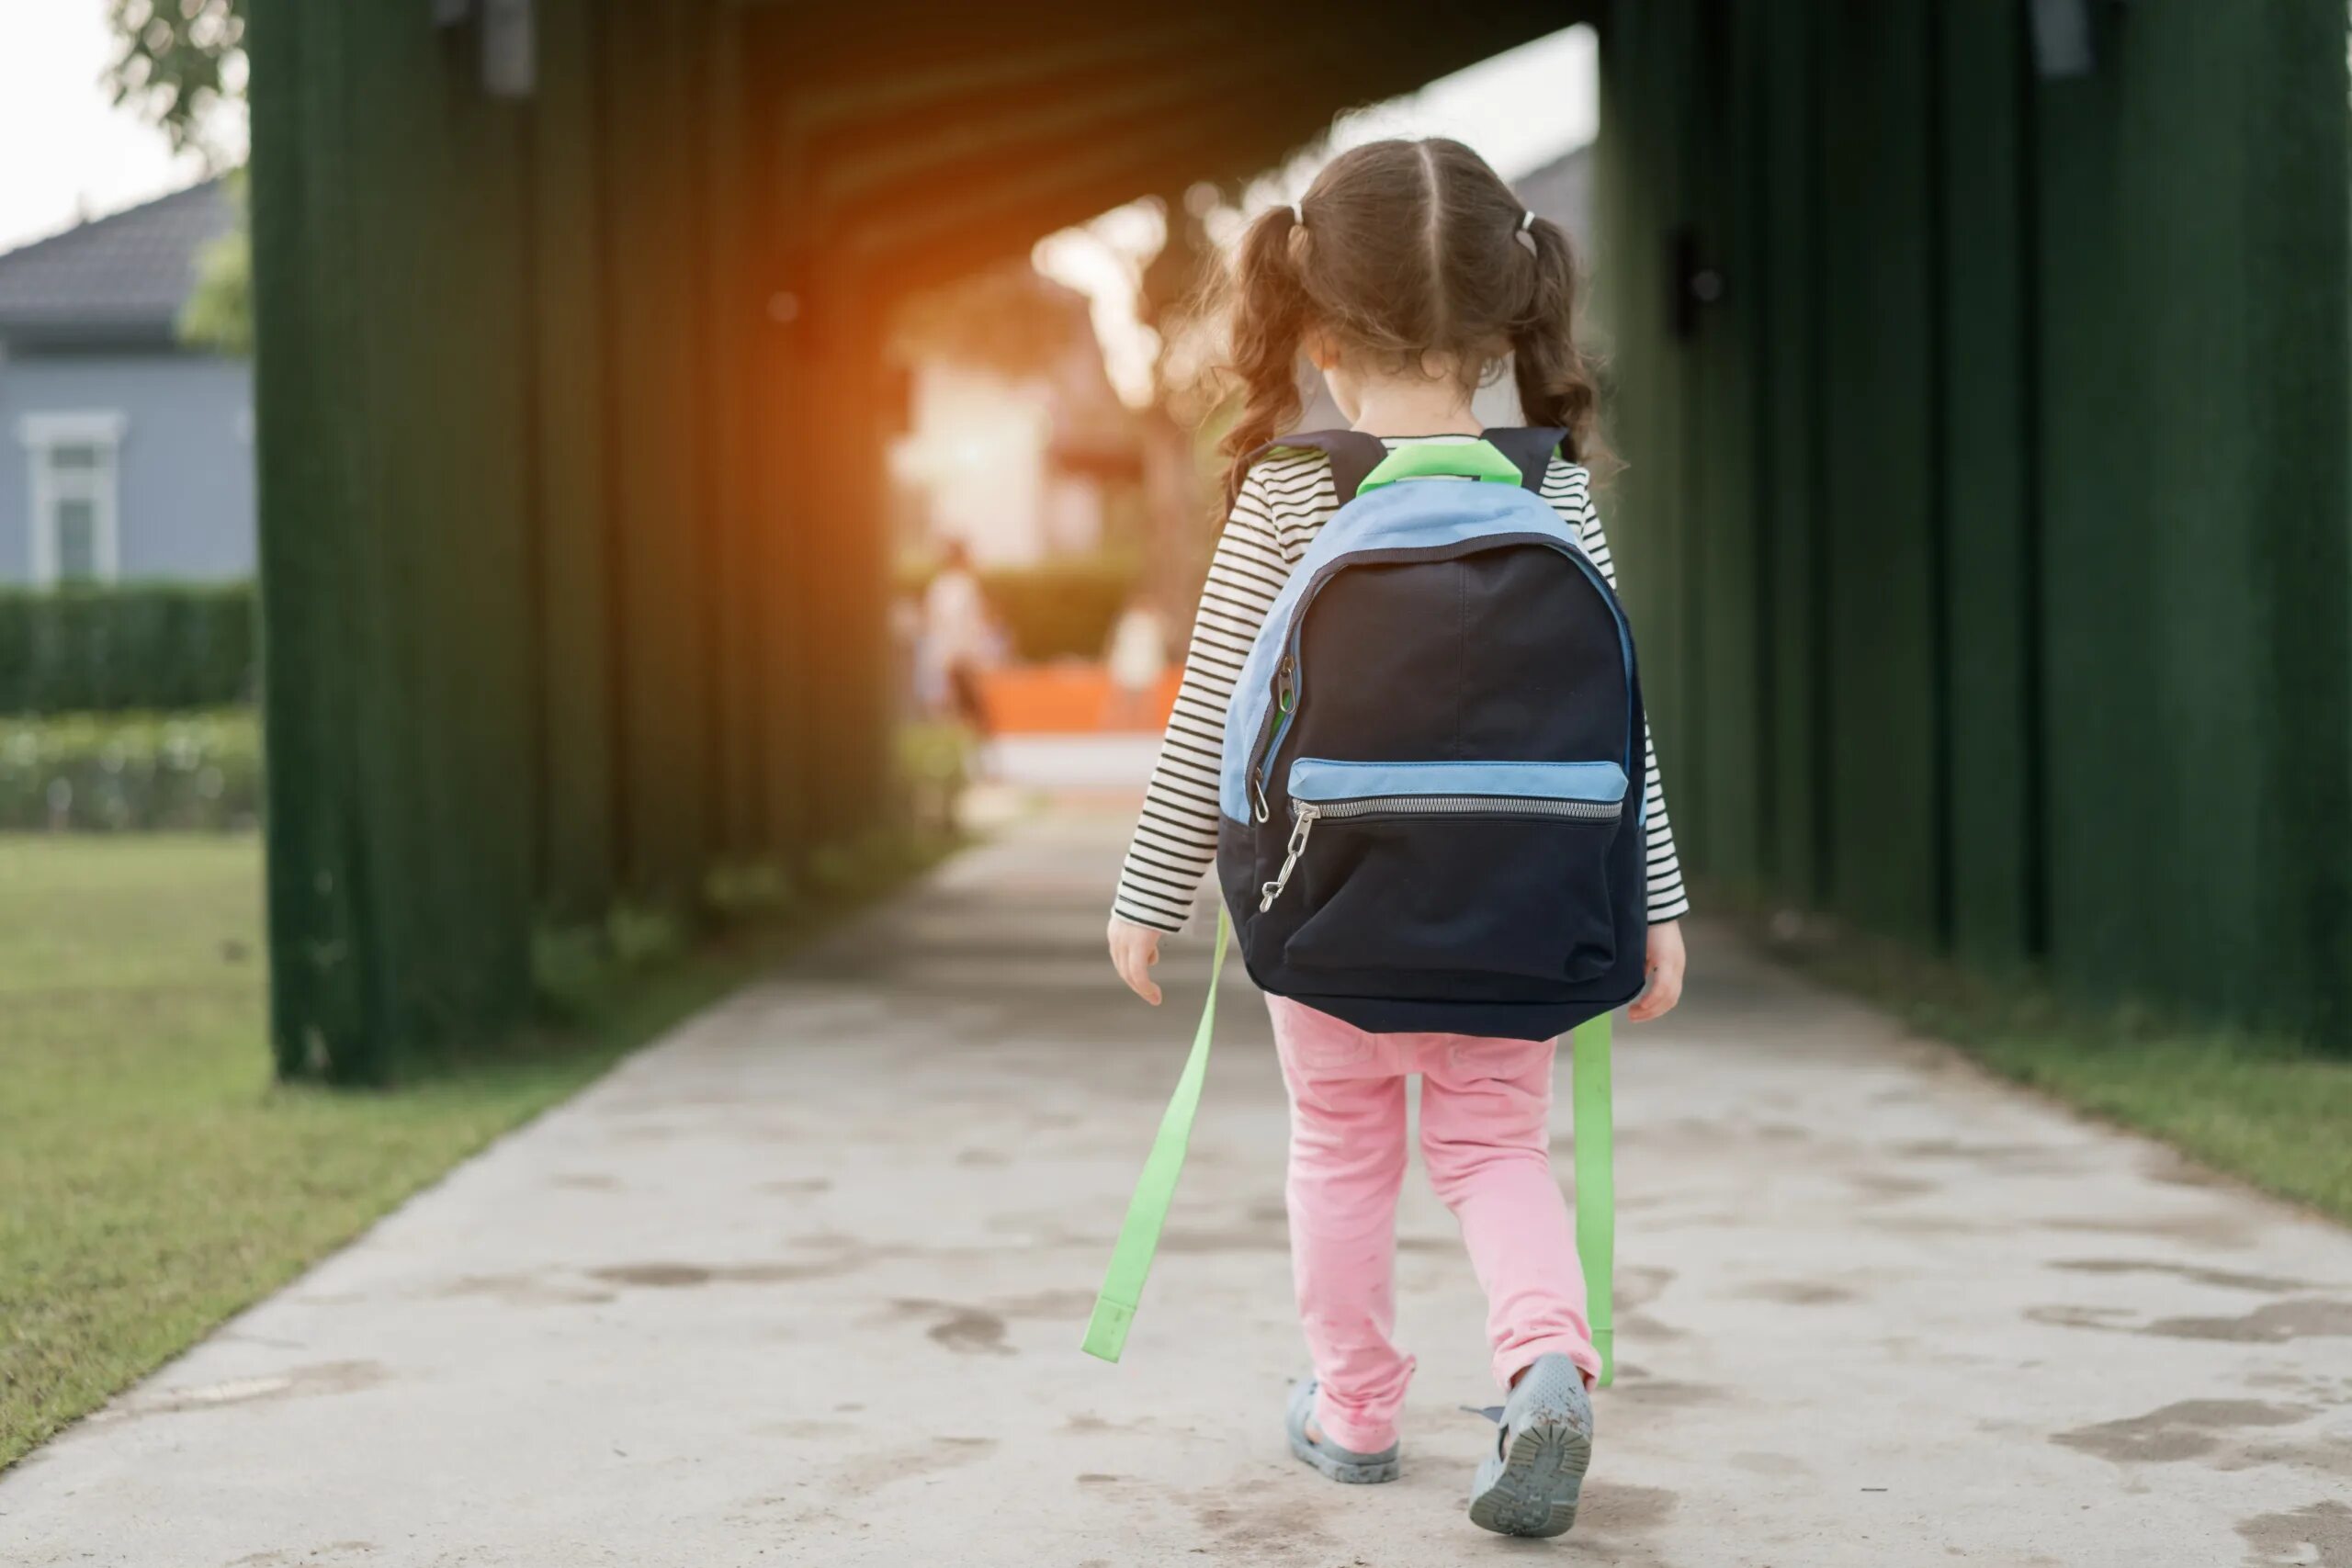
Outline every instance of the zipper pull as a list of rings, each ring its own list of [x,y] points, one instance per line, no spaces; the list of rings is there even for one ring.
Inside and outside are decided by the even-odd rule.
[[[1301,804],[1295,807],[1295,824],[1287,844],[1285,857],[1274,879],[1263,885],[1261,891],[1261,913],[1268,910],[1284,888],[1306,846],[1315,822],[1321,815],[1320,807],[1312,804]]]
[[[1295,699],[1292,684],[1293,659],[1286,653],[1278,665],[1275,686],[1275,714],[1272,724],[1277,724],[1289,715]],[[1265,774],[1272,761],[1271,750],[1261,761],[1252,780],[1257,821],[1261,824],[1269,820],[1271,815],[1265,791]]]

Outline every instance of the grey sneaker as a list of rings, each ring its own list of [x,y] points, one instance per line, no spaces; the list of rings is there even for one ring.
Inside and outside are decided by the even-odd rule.
[[[1511,1536],[1549,1537],[1566,1533],[1574,1523],[1593,1443],[1594,1416],[1580,1371],[1566,1355],[1544,1355],[1524,1372],[1503,1407],[1484,1412],[1499,1424],[1496,1450],[1479,1466],[1469,1499],[1471,1521],[1488,1530]]]
[[[1334,1481],[1349,1483],[1375,1483],[1395,1481],[1399,1474],[1398,1446],[1394,1444],[1378,1453],[1366,1454],[1346,1450],[1327,1438],[1312,1438],[1306,1430],[1316,1404],[1317,1381],[1309,1377],[1294,1385],[1286,1416],[1286,1430],[1293,1454]]]

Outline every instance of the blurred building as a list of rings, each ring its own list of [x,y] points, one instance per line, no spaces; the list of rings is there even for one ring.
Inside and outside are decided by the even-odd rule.
[[[137,578],[232,579],[254,570],[255,513],[251,362],[183,346],[175,330],[204,248],[235,226],[234,200],[216,179],[0,255],[0,582],[48,583]]]
[[[899,343],[909,360],[909,429],[891,452],[893,475],[917,497],[915,512],[931,540],[960,539],[982,567],[1026,566],[1057,555],[1090,554],[1104,547],[1110,493],[1137,481],[1139,462],[1132,416],[1109,382],[1084,296],[1037,274],[1024,260],[992,271],[918,307]]]

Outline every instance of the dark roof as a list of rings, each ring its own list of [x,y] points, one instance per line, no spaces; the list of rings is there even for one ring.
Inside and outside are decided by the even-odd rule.
[[[0,335],[16,342],[110,342],[168,339],[193,283],[198,255],[208,242],[230,231],[237,222],[234,200],[221,180],[216,178],[130,209],[88,222],[0,255]]]

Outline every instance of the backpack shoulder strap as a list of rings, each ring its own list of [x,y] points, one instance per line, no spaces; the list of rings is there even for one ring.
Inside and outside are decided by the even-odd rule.
[[[1080,1348],[1104,1361],[1119,1361],[1167,1218],[1185,1158],[1210,1056],[1218,991],[1227,950],[1231,943],[1231,915],[1223,898],[1218,900],[1215,954],[1207,994],[1191,1052],[1161,1122],[1114,1244],[1113,1255]]]
[[[1575,1029],[1571,1034],[1574,1155],[1577,1246],[1586,1280],[1589,1335],[1600,1359],[1600,1384],[1605,1387],[1613,1382],[1613,1261],[1614,1252],[1613,1130],[1611,1014],[1604,1013]]]
[[[1253,465],[1273,452],[1286,448],[1317,449],[1326,453],[1331,462],[1339,503],[1344,505],[1354,498],[1364,478],[1388,456],[1388,448],[1381,437],[1346,429],[1286,434],[1272,440],[1251,454],[1250,461]]]
[[[1296,448],[1322,450],[1331,462],[1339,503],[1344,505],[1355,497],[1363,479],[1390,455],[1385,441],[1376,436],[1350,429],[1290,434],[1272,440],[1250,455],[1253,465],[1279,449]],[[1560,450],[1566,432],[1553,427],[1505,427],[1484,430],[1481,438],[1503,453],[1521,472],[1523,489],[1540,493],[1552,457]]]
[[[1481,438],[1500,450],[1521,471],[1524,489],[1540,493],[1552,457],[1560,450],[1566,434],[1565,429],[1546,427],[1506,427],[1485,430]]]

